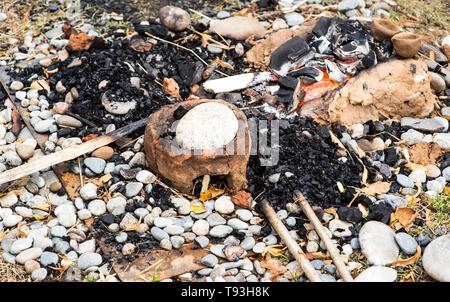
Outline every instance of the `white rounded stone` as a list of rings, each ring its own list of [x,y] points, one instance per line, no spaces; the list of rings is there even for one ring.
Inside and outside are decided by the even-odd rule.
[[[424,251],[422,260],[425,271],[434,279],[438,281],[445,282],[450,282],[450,234],[448,235],[442,236],[434,240],[429,244],[427,246]]]
[[[179,122],[176,129],[176,140],[180,147],[188,149],[214,149],[222,147],[231,142],[234,138],[238,130],[238,121],[232,110],[223,104],[212,102],[208,102],[196,106],[184,115]]]

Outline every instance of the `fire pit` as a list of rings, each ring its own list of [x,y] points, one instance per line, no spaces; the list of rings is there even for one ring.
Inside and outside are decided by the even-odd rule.
[[[159,111],[152,114],[146,127],[144,138],[144,147],[148,164],[155,173],[171,181],[173,187],[183,193],[191,194],[195,179],[204,175],[216,176],[221,175],[226,176],[227,186],[233,190],[239,190],[247,186],[246,172],[250,151],[251,140],[246,117],[243,112],[233,105],[221,100],[198,99],[186,101],[162,107]],[[199,149],[186,148],[186,144],[180,144],[179,136],[180,131],[176,129],[183,117],[196,107],[206,103],[211,103],[226,107],[223,109],[230,109],[237,121],[236,134],[232,140],[219,147]],[[204,118],[212,118],[211,123],[214,124],[214,116]],[[201,133],[205,133],[204,129],[197,129]],[[207,130],[213,131],[213,128]]]

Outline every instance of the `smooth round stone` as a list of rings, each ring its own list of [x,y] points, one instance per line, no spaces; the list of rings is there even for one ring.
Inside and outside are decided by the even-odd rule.
[[[127,240],[128,236],[126,232],[120,232],[115,236],[115,240],[119,243],[123,243]]]
[[[304,17],[298,13],[292,12],[293,13],[289,13],[284,16],[285,19],[287,24],[291,27],[293,26],[300,25],[304,22]]]
[[[95,158],[99,158],[104,160],[108,160],[112,157],[114,153],[114,149],[108,146],[104,146],[95,150],[91,155]]]
[[[159,16],[162,24],[172,31],[181,31],[185,29],[190,23],[190,17],[189,13],[181,8],[173,6],[163,6],[159,11]]]
[[[40,263],[34,260],[27,260],[29,261],[25,262],[24,267],[27,273],[31,273],[30,274],[35,270],[40,268]]]
[[[323,282],[336,282],[336,279],[332,276],[328,274],[320,273],[319,273],[321,278]]]
[[[350,244],[352,248],[353,249],[355,250],[360,249],[359,239],[357,238],[352,238],[352,241],[351,239]]]
[[[218,238],[222,238],[230,234],[233,230],[233,228],[229,226],[225,225],[220,225],[213,227],[210,231],[210,236]]]
[[[408,255],[413,255],[416,253],[418,244],[414,238],[405,232],[395,233],[395,239],[398,245],[403,252]]]
[[[82,210],[78,211],[77,216],[78,214],[79,219],[84,220],[86,220],[92,217],[92,213],[87,209],[80,209]]]
[[[7,164],[14,167],[19,166],[22,164],[22,160],[16,152],[12,151],[9,151],[3,154],[3,158],[5,159],[6,164]]]
[[[426,272],[434,279],[441,282],[450,282],[450,234],[445,235],[435,239],[425,248],[422,259],[423,266]]]
[[[30,238],[19,238],[12,243],[9,249],[9,252],[12,254],[17,254],[24,250],[29,248],[32,246],[33,240]]]
[[[195,240],[199,245],[202,248],[204,248],[208,246],[209,242],[209,238],[205,236],[197,236],[195,239]]]
[[[252,250],[256,243],[255,239],[253,237],[249,236],[247,237],[245,237],[240,244],[243,249],[246,250]]]
[[[93,215],[98,216],[102,215],[107,211],[106,208],[105,202],[102,200],[97,199],[92,201],[88,204],[88,209]]]
[[[167,218],[163,217],[156,217],[154,220],[153,224],[157,227],[160,228],[164,228],[168,226],[173,224],[173,221]]]
[[[255,253],[260,254],[264,252],[266,246],[264,242],[259,242],[255,244],[252,250]]]
[[[362,226],[359,235],[359,241],[362,253],[366,256],[370,264],[382,266],[391,264],[398,259],[399,249],[395,240],[395,233],[389,226],[377,221],[369,221]]]
[[[216,265],[218,264],[218,259],[215,255],[211,254],[207,254],[202,258],[200,262],[204,265],[212,268]]]
[[[251,211],[244,209],[238,209],[237,211],[236,209],[236,214],[237,218],[238,218],[243,221],[246,222],[250,221],[253,217],[253,215]]]
[[[172,244],[170,240],[170,239],[165,238],[160,241],[160,247],[163,249],[168,250],[172,250]]]
[[[136,176],[136,180],[144,184],[151,184],[155,182],[156,181],[156,177],[152,172],[145,170],[140,170],[142,171],[138,172]]]
[[[3,220],[3,226],[8,227],[12,227],[16,225],[23,220],[22,216],[16,215],[14,214],[6,216]]]
[[[169,234],[163,230],[158,227],[154,227],[156,226],[152,227],[150,231],[152,235],[156,240],[161,241],[164,239],[169,239]]]
[[[22,158],[20,159],[26,160],[30,158],[34,155],[34,151],[37,145],[37,143],[35,139],[30,138],[23,141],[23,142],[16,145],[16,150],[17,154]]]
[[[396,180],[402,187],[409,188],[414,188],[414,181],[410,178],[405,175],[401,174],[397,174],[396,176]]]
[[[47,276],[47,270],[44,268],[40,268],[35,270],[31,273],[31,279],[34,281],[43,281]]]
[[[89,157],[91,158],[86,158],[84,161],[84,165],[85,165],[92,171],[97,174],[99,174],[103,172],[106,165],[106,161],[104,159],[95,157]]]
[[[324,265],[323,269],[328,273],[332,275],[335,274],[336,270],[336,266],[332,264],[327,264],[329,265]]]
[[[129,198],[131,198],[139,194],[143,187],[143,184],[139,182],[130,182],[132,183],[128,183],[125,188],[125,196]]]
[[[234,209],[234,205],[229,196],[220,196],[215,202],[214,206],[215,210],[221,214],[229,214],[233,213]]]
[[[1,207],[5,208],[9,208],[14,205],[18,202],[18,198],[16,194],[12,193],[8,193],[7,195],[0,198],[0,203]]]
[[[176,236],[172,236],[171,235],[170,240],[171,241],[173,248],[177,249],[182,247],[181,246],[185,243],[185,239],[184,237],[175,235]]]
[[[41,248],[33,247],[28,249],[27,249],[20,252],[16,257],[16,262],[20,264],[24,264],[27,261],[36,259],[40,257],[43,251]]]
[[[56,253],[44,251],[40,257],[40,262],[42,266],[56,266],[58,262],[59,259],[57,254]]]
[[[277,244],[278,240],[277,239],[274,235],[269,235],[263,238],[263,242],[268,246]]]
[[[102,257],[100,254],[91,252],[86,252],[79,256],[78,260],[77,261],[78,266],[81,270],[85,270],[91,267],[95,266],[99,266],[102,262]]]
[[[188,149],[214,149],[219,148],[231,142],[236,135],[239,126],[238,121],[232,110],[228,107],[222,104],[213,102],[208,102],[196,106],[185,114],[180,120],[176,128],[176,140],[180,147]]]
[[[207,221],[202,219],[198,219],[193,225],[192,228],[192,232],[199,236],[204,236],[208,234],[209,232],[209,227],[210,227]]]
[[[448,167],[446,167],[442,172],[442,174],[446,181],[449,182],[450,180],[450,166]],[[436,176],[439,177],[439,176],[440,175]]]
[[[111,213],[112,212],[118,207],[126,208],[126,199],[120,196],[119,196],[111,199],[107,202],[106,207],[108,211],[109,212]]]
[[[54,125],[55,121],[51,119],[46,119],[48,120],[42,120],[38,122],[37,123],[34,127],[35,131],[39,133],[44,133],[49,132],[51,126]]]
[[[426,180],[426,175],[425,171],[421,170],[418,170],[411,172],[409,176],[408,177],[415,183],[424,183]]]
[[[217,256],[217,257],[224,258],[226,257],[223,250],[225,246],[226,245],[221,244],[217,244],[215,245],[211,245],[209,249],[211,253]]]
[[[162,230],[166,232],[170,235],[179,235],[183,233],[185,231],[183,227],[178,225],[169,225]]]
[[[210,227],[214,227],[220,225],[226,224],[227,221],[221,215],[217,213],[212,213],[208,216],[207,216],[206,220],[208,223]]]
[[[15,212],[21,216],[25,218],[29,218],[32,217],[33,214],[32,209],[25,207],[23,207],[19,206],[15,208]]]
[[[436,178],[440,176],[441,174],[441,172],[439,168],[434,165],[427,165],[426,168],[427,168],[426,175],[427,176],[431,178]],[[447,174],[442,173],[444,177],[445,177],[447,181],[450,181],[450,168],[448,167],[443,170],[444,171],[447,169]],[[446,177],[445,175],[446,175],[448,176]]]
[[[393,282],[396,280],[397,276],[397,272],[395,269],[383,266],[371,266],[360,273],[354,280],[356,282]]]
[[[87,183],[82,187],[80,191],[80,195],[83,200],[88,201],[95,199],[97,196],[97,187],[92,183]]]
[[[233,228],[235,230],[243,230],[248,229],[248,224],[237,218],[233,218],[228,220],[227,224]]]
[[[63,237],[67,235],[67,231],[65,227],[57,225],[58,226],[54,226],[51,230],[51,235],[54,237]]]

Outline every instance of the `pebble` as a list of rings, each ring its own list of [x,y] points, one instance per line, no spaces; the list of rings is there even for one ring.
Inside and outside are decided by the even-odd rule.
[[[444,118],[440,117],[436,117],[429,119],[422,119],[407,117],[403,117],[401,120],[401,127],[411,128],[420,131],[435,133],[436,132],[447,132],[449,125],[448,121]]]
[[[143,187],[143,184],[139,182],[130,182],[132,183],[128,183],[125,188],[125,196],[129,198],[131,198],[139,194]]]
[[[103,200],[97,199],[92,201],[88,203],[88,209],[93,215],[98,216],[102,215],[107,211],[105,202]]]
[[[22,251],[31,247],[33,242],[34,241],[30,238],[19,238],[12,243],[9,249],[9,252],[12,254],[18,254]]]
[[[159,11],[159,16],[162,24],[172,31],[181,31],[185,29],[191,22],[189,13],[181,8],[173,6],[163,6]]]
[[[22,160],[16,152],[12,151],[8,151],[2,155],[5,160],[6,164],[7,164],[13,167],[19,166],[22,164]]]
[[[397,272],[395,269],[387,267],[381,266],[371,266],[360,273],[354,280],[356,282],[393,282],[396,280],[397,276]]]
[[[228,220],[227,224],[233,228],[235,230],[243,230],[248,229],[248,224],[241,220],[237,218],[233,218]]]
[[[416,253],[418,244],[414,238],[408,234],[404,232],[400,232],[395,234],[395,238],[396,242],[400,248],[405,254],[409,255],[413,255]]]
[[[44,251],[40,257],[40,262],[42,266],[56,266],[58,262],[59,258],[57,254],[56,253]]]
[[[160,247],[166,250],[172,250],[172,244],[170,240],[170,239],[165,238],[160,241]]]
[[[237,211],[236,209],[236,214],[237,218],[238,218],[243,221],[246,222],[250,221],[253,217],[253,216],[252,212],[246,209],[238,209]]]
[[[91,155],[95,158],[99,158],[105,160],[105,161],[110,159],[113,155],[114,153],[114,149],[108,146],[104,146],[95,150]]]
[[[11,192],[7,194],[7,195],[0,198],[0,203],[1,207],[5,208],[9,208],[14,205],[18,202],[18,198],[17,195]]]
[[[291,27],[298,25],[301,25],[304,21],[305,20],[303,16],[295,12],[294,12],[284,15],[284,19],[285,19],[287,24]]]
[[[255,39],[263,38],[265,33],[265,29],[263,25],[259,23],[257,19],[248,17],[238,16],[228,18],[210,23],[209,33],[217,33],[222,36],[227,38],[231,38],[235,40],[244,40],[253,35]]]
[[[84,165],[85,165],[92,171],[97,174],[99,174],[103,172],[106,165],[106,161],[104,159],[95,157],[91,157],[84,159]]]
[[[47,276],[47,270],[44,268],[40,268],[35,270],[31,273],[31,279],[34,281],[43,281]]]
[[[317,270],[321,270],[324,267],[325,263],[321,260],[317,259],[313,259],[315,260],[310,261],[312,266]]]
[[[27,249],[20,252],[16,257],[16,262],[23,265],[26,261],[36,259],[40,257],[43,251],[41,248],[36,247],[32,247],[32,248]]]
[[[209,227],[210,227],[207,221],[202,219],[198,219],[193,225],[192,228],[192,232],[199,236],[204,236],[208,234],[209,232]]]
[[[136,176],[136,180],[144,184],[153,184],[156,180],[156,176],[151,172],[147,170],[142,170],[138,172]]]
[[[28,260],[24,265],[25,271],[30,274],[37,269],[41,268],[40,267],[40,263],[34,260]]]
[[[128,213],[126,213],[119,224],[121,229],[126,230],[132,228],[136,226],[138,222],[138,219],[133,216],[132,214]]]
[[[181,247],[184,243],[185,242],[185,238],[184,237],[175,235],[170,237],[171,245],[172,243],[173,248],[177,249]]]
[[[360,2],[357,0],[344,0],[340,2],[339,3],[337,7],[338,11],[346,12],[347,11],[352,10],[356,8],[360,5]]]
[[[218,263],[218,259],[215,255],[211,254],[207,254],[202,258],[200,262],[204,265],[210,267],[210,268],[214,268]]]
[[[116,197],[114,197],[109,200],[106,205],[108,212],[112,213],[115,209],[119,207],[124,208],[126,207],[126,199],[120,196]]]
[[[100,254],[92,252],[86,252],[79,256],[78,260],[77,261],[78,266],[81,270],[85,270],[91,267],[95,266],[99,266],[102,262],[102,257]]]
[[[425,248],[422,259],[423,266],[426,272],[434,279],[441,282],[450,282],[450,234],[442,236],[435,239]]]
[[[264,252],[266,246],[264,242],[259,242],[255,244],[252,250],[255,253],[260,254]]]
[[[450,133],[437,133],[433,138],[433,142],[439,145],[441,149],[446,150],[450,150]]]
[[[220,225],[213,227],[210,231],[210,236],[218,238],[223,238],[230,234],[233,230],[233,228],[227,225]]]
[[[15,91],[19,91],[23,89],[24,87],[23,83],[19,81],[13,81],[10,85],[10,89]],[[17,95],[16,96],[17,98]]]
[[[16,225],[23,220],[22,216],[17,215],[13,214],[11,215],[9,215],[3,219],[3,226],[8,227],[12,227]]]
[[[369,221],[363,225],[359,233],[359,241],[362,253],[367,257],[369,263],[375,265],[390,265],[398,258],[399,250],[395,240],[395,233],[389,226],[377,221]]]
[[[416,170],[412,172],[411,172],[409,176],[408,177],[415,183],[424,183],[426,180],[426,175],[425,171],[421,170]]]
[[[405,175],[401,174],[397,174],[396,176],[396,180],[402,187],[409,188],[414,188],[414,181],[410,178]]]
[[[156,226],[152,227],[150,231],[152,235],[156,240],[161,241],[164,239],[169,239],[169,234],[163,230],[158,227],[154,227]]]
[[[20,159],[26,160],[30,158],[34,155],[34,149],[36,148],[37,144],[36,140],[31,138],[29,138],[24,141],[24,142],[17,144],[16,149],[17,154],[22,158]]]
[[[95,199],[97,196],[97,188],[95,184],[91,183],[86,183],[80,190],[80,195],[83,200],[88,201]]]
[[[214,205],[214,209],[221,214],[229,214],[233,213],[234,209],[234,204],[229,196],[221,196],[215,201]]]

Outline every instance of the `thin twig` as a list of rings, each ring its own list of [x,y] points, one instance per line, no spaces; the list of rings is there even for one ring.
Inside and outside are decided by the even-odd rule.
[[[70,116],[80,121],[86,125],[92,128],[99,128],[95,124],[80,116],[69,111],[65,113],[67,114],[66,115]]]

